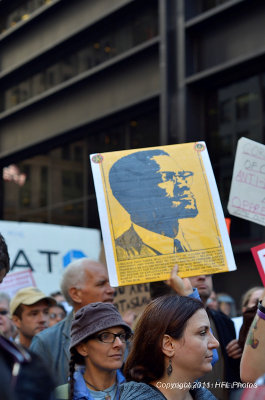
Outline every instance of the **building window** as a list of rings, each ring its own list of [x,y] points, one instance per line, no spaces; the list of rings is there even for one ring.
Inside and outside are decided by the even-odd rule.
[[[4,33],[10,29],[11,29],[21,22],[25,21],[30,18],[30,17],[35,11],[44,6],[48,4],[52,3],[52,0],[26,0],[28,1],[24,1],[21,5],[10,11],[7,15],[3,15],[0,19],[0,34]]]
[[[232,0],[187,0],[185,1],[186,13],[186,18],[189,19],[194,17],[202,13],[210,10],[230,1]]]

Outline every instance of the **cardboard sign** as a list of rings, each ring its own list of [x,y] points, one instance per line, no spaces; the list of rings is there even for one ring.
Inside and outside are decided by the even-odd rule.
[[[231,189],[229,197],[228,208],[230,214],[265,226],[265,146],[247,138],[242,137],[238,142],[234,166]]]
[[[97,199],[110,282],[112,286],[121,286],[168,279],[173,266],[178,262],[180,277],[223,272],[236,269],[234,258],[214,176],[205,143],[198,142],[144,149],[130,150],[99,154],[94,154],[90,156]]]
[[[128,310],[134,311],[136,315],[141,312],[150,301],[150,293],[149,284],[145,283],[146,284],[134,285],[130,285],[117,288],[115,297],[114,304],[123,316]]]
[[[251,248],[251,251],[258,269],[258,271],[264,286],[265,286],[265,243],[262,244]]]
[[[48,295],[52,292],[60,290],[61,277],[65,267],[73,260],[83,257],[87,257],[94,260],[98,260],[100,252],[100,233],[97,229],[92,229],[53,225],[49,224],[0,221],[0,231],[7,243],[10,260],[11,270],[0,286],[0,292],[6,288],[8,292],[13,294],[19,289],[23,287],[35,285],[46,294]]]

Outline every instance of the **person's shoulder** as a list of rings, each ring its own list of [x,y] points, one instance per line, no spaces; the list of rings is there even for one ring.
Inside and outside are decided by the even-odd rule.
[[[161,400],[165,399],[165,398],[162,393],[157,390],[149,385],[144,383],[131,381],[123,384],[120,387],[120,400],[147,400],[151,398],[153,399],[151,400]]]
[[[64,400],[69,398],[69,384],[67,383],[56,387],[55,392],[55,400]]]

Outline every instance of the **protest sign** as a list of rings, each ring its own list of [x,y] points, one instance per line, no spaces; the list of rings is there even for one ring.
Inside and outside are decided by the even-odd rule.
[[[87,257],[91,259],[98,260],[100,252],[100,232],[95,229],[80,228],[47,224],[4,221],[0,221],[0,231],[6,241],[10,257],[10,263],[11,269],[1,286],[1,291],[7,291],[12,297],[17,290],[23,287],[35,285],[46,294],[59,290],[62,274],[65,268],[70,262],[82,257]]]
[[[238,142],[235,160],[231,187],[228,205],[228,210],[230,214],[265,226],[265,146],[252,140],[242,137]]]
[[[110,282],[112,286],[121,286],[168,279],[173,265],[178,263],[181,277],[222,272],[236,269],[235,263],[216,184],[205,143],[197,142],[144,149],[130,150],[99,154],[92,154],[90,157],[97,199]]]
[[[263,284],[265,287],[265,243],[262,244],[251,248],[251,251],[258,269],[259,274]]]
[[[122,315],[129,310],[134,311],[136,315],[143,311],[145,307],[150,301],[150,289],[148,283],[143,283],[145,284],[123,286],[116,288],[116,292],[114,302],[114,304]]]

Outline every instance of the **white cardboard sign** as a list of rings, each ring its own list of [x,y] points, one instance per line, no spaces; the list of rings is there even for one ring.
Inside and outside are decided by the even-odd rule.
[[[265,146],[252,140],[242,137],[238,142],[233,173],[232,183],[230,193],[228,205],[228,210],[230,214],[259,224],[265,226]]]

